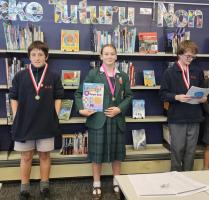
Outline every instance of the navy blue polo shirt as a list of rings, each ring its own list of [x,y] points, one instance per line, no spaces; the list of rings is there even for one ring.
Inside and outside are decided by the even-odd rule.
[[[64,94],[64,90],[59,75],[49,70],[50,66],[46,72],[45,78],[42,86],[39,93],[40,98],[39,100],[35,100],[36,92],[29,74],[29,70],[27,69],[21,71],[16,74],[12,82],[12,86],[9,92],[10,98],[18,101],[18,106],[16,115],[13,123],[12,130],[12,137],[14,141],[24,141],[28,140],[41,139],[53,137],[59,134],[59,122],[58,117],[56,113],[55,106],[55,99],[62,99]],[[44,67],[36,68],[32,66],[32,71],[37,82],[39,82],[44,69]]]

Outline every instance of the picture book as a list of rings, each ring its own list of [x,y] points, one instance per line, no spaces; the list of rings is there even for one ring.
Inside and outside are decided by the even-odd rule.
[[[146,138],[145,129],[141,129],[137,130],[132,130],[133,146],[135,150],[138,150],[146,147]]]
[[[63,30],[62,28],[61,33],[61,50],[64,51],[79,51],[79,30]]]
[[[58,116],[60,120],[69,120],[73,104],[73,100],[69,99],[63,99],[61,105],[61,109]]]
[[[83,86],[83,101],[84,109],[89,109],[93,110],[97,112],[102,112],[103,110],[103,104],[104,88],[104,84],[100,83],[84,83]]]
[[[62,84],[65,86],[79,86],[80,82],[80,71],[78,70],[62,70]]]
[[[151,87],[156,85],[155,76],[154,70],[143,70],[144,81],[144,85],[147,86]]]
[[[157,53],[158,51],[158,45],[157,36],[157,32],[140,32],[138,33],[139,43],[139,53]]]
[[[132,102],[132,118],[141,119],[145,118],[145,100],[141,99],[133,99]]]

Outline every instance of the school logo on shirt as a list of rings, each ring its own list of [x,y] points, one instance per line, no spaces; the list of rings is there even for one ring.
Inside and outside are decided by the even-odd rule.
[[[51,90],[52,89],[52,85],[46,85],[45,84],[44,89]]]

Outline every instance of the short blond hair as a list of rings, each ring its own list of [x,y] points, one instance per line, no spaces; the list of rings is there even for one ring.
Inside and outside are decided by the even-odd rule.
[[[189,51],[193,53],[193,54],[197,54],[198,52],[198,47],[196,43],[190,40],[185,40],[181,42],[180,43],[178,46],[177,51],[177,55],[182,55],[187,52]]]

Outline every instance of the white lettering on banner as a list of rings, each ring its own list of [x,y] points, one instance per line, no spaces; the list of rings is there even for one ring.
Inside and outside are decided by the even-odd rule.
[[[185,27],[187,26],[191,28],[194,27],[198,28],[202,28],[203,26],[203,14],[201,10],[188,10],[188,12],[185,10],[183,10],[181,9],[174,12],[174,4],[170,3],[168,5],[168,11],[166,8],[164,4],[165,3],[159,2],[158,5],[158,15],[157,22],[158,27],[163,27],[164,25],[164,21],[166,22],[166,26],[169,27]],[[195,23],[196,21],[196,25]]]
[[[7,20],[17,21],[17,16],[19,16],[20,21],[27,21],[36,22],[41,21],[43,13],[43,10],[42,5],[36,2],[29,2],[31,3],[23,2],[18,2],[17,4],[16,0],[9,0],[9,3],[6,2],[8,1],[0,1],[0,19]]]
[[[135,7],[130,7],[108,6],[104,5],[100,6],[88,5],[86,0],[79,1],[77,5],[69,5],[68,0],[48,0],[49,5],[54,5],[54,23],[68,23],[75,24],[79,23],[84,24],[96,24],[111,25],[113,22],[113,16],[116,15],[118,16],[118,22],[120,25],[133,26],[135,25]],[[160,27],[166,26],[169,27],[180,27],[201,28],[203,27],[203,13],[200,9],[188,10],[188,11],[181,9],[174,11],[174,3],[168,3],[166,8],[164,2],[158,2],[157,13],[157,26]],[[15,21],[19,19],[21,21],[25,21],[38,22],[42,20],[44,15],[42,4],[35,2],[28,2],[13,0],[0,0],[0,20],[10,20]]]

